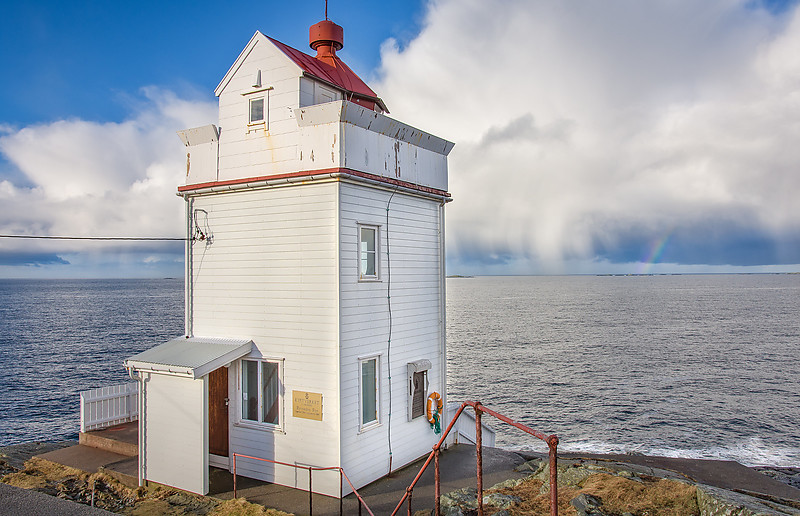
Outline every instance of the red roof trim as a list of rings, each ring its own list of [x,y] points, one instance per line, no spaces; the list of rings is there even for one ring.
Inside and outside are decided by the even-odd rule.
[[[250,183],[273,181],[287,179],[307,177],[312,178],[317,175],[340,174],[357,177],[401,187],[443,197],[452,197],[449,192],[404,181],[346,168],[339,167],[337,168],[332,168],[256,177],[221,181],[217,181],[181,186],[178,187],[178,192],[183,193],[209,188],[239,185]]]
[[[335,66],[329,64],[267,36],[266,37],[307,73],[332,85],[342,89],[360,98],[377,103],[388,114],[388,110],[383,102],[371,88],[337,56],[332,56]]]

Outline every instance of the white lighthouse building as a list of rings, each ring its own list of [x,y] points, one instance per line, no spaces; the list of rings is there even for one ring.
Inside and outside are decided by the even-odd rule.
[[[342,468],[357,489],[428,453],[437,439],[425,414],[425,401],[432,392],[446,394],[444,233],[444,206],[450,200],[446,159],[454,144],[388,117],[386,105],[335,53],[344,46],[342,28],[327,20],[310,27],[310,45],[318,53],[313,57],[256,32],[218,85],[219,123],[178,132],[186,146],[186,183],[177,189],[186,202],[186,335],[131,357],[124,363],[140,387],[140,478],[206,494],[210,466],[231,469],[234,453],[298,465]],[[308,475],[288,466],[236,457],[237,474],[303,489],[308,488]],[[338,497],[351,491],[340,492],[338,472],[314,472],[312,491]]]

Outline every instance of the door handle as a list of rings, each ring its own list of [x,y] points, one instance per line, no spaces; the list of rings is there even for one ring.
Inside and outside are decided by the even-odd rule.
[[[229,400],[230,402],[229,398],[225,397],[227,398],[224,398],[224,402],[226,407],[229,406]]]

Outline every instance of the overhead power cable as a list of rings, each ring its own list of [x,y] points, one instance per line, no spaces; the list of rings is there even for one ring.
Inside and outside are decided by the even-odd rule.
[[[31,235],[14,235],[0,234],[0,238],[38,239],[67,240],[86,240],[109,241],[186,241],[188,238],[162,237],[92,237],[70,236],[53,236]]]

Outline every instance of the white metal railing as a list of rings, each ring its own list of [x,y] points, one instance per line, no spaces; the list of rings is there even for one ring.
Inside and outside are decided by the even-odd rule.
[[[448,444],[476,444],[476,426],[474,413],[464,411],[451,432]],[[482,421],[482,441],[484,446],[495,447],[495,430]],[[447,421],[451,421],[461,405],[459,402],[449,402],[446,408],[447,412]]]
[[[85,432],[112,426],[123,423],[138,420],[138,384],[134,382],[88,390],[80,392],[80,431]]]

